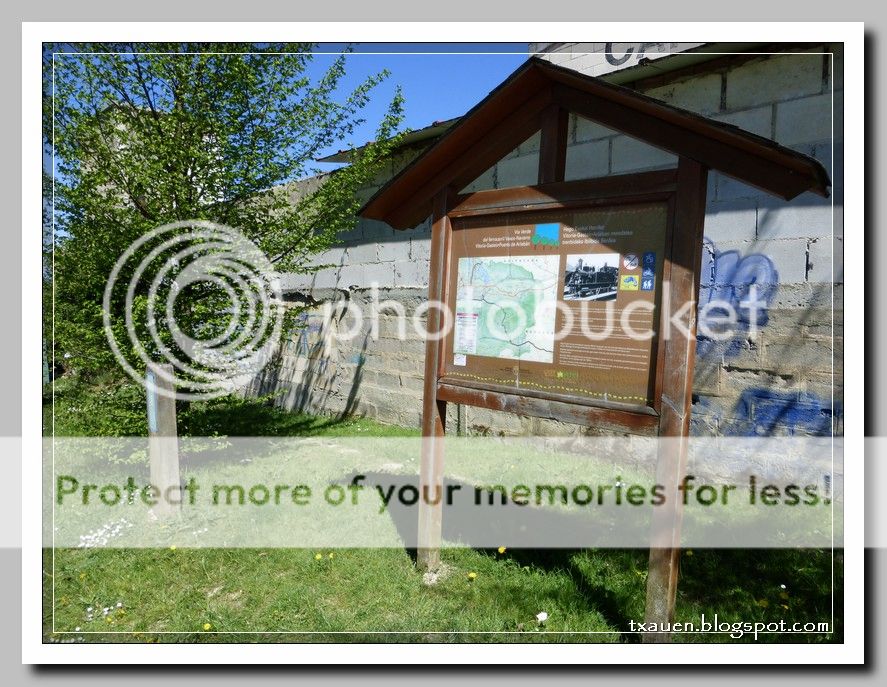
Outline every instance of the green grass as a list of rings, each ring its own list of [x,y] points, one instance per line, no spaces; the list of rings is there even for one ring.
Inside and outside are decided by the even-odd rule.
[[[145,549],[46,549],[44,555],[44,622],[46,641],[131,642],[333,641],[636,642],[640,637],[629,632],[629,620],[641,621],[644,613],[647,552],[642,550],[486,550],[451,548],[442,550],[445,574],[435,585],[425,585],[411,552],[403,549],[214,549],[176,547]],[[823,550],[687,550],[682,553],[676,620],[698,622],[702,613],[726,622],[817,621],[831,620],[833,598],[836,626],[832,635],[760,635],[760,642],[817,642],[842,640],[842,555]],[[227,400],[188,408],[186,421],[191,435],[352,436],[417,436],[416,430],[381,425],[365,419],[321,418],[282,412],[261,401]],[[91,407],[83,389],[70,384],[56,395],[56,434],[89,435],[90,421],[77,407]],[[724,635],[685,634],[674,637],[677,642],[755,641],[749,635],[737,640]],[[544,625],[535,620],[540,611],[549,614]],[[104,389],[105,398],[115,398],[119,391]]]

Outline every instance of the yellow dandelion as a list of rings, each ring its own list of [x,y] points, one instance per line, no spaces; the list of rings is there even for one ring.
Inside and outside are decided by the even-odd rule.
[[[469,572],[467,576],[469,580],[473,581],[477,577],[477,573],[472,571],[473,572]]]
[[[322,559],[322,555],[321,553],[317,553],[314,557],[318,561]]]
[[[781,607],[786,610],[789,610],[789,606],[786,604],[781,604]]]
[[[203,628],[204,631],[208,631],[212,629],[212,625],[211,624],[207,622],[208,623],[204,623]]]
[[[176,545],[171,545],[169,548],[170,551],[175,551],[177,549]]]
[[[502,546],[498,547],[498,553],[500,554],[504,554],[506,551],[507,550],[505,546]]]
[[[82,572],[79,574],[79,578],[81,581],[86,579],[86,574],[83,572]]]
[[[688,549],[687,551],[686,549],[686,555],[689,556],[693,556],[693,551]]]
[[[328,556],[330,558],[328,559],[333,559],[335,554],[333,553],[335,552],[330,552]]]

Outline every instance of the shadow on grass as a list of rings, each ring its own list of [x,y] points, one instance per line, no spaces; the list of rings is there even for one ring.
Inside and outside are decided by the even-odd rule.
[[[763,637],[763,641],[830,641],[842,641],[843,569],[841,552],[816,549],[707,549],[683,551],[678,592],[677,619],[699,623],[701,612],[709,616],[715,611],[725,621],[804,622],[831,620],[833,600],[835,625],[829,635],[773,635]],[[573,591],[588,609],[599,612],[610,626],[621,629],[620,642],[640,642],[640,635],[629,632],[629,620],[642,621],[644,614],[648,550],[633,548],[605,549],[554,548],[508,549],[508,558],[523,566],[570,575]],[[479,492],[485,504],[491,492],[445,478],[444,490],[454,486],[454,508],[446,507],[442,520],[443,540],[461,543],[497,559],[497,550],[486,546],[492,541],[518,541],[521,535],[597,526],[594,521],[552,508],[528,508],[511,502],[486,510],[479,516],[475,500]],[[391,497],[387,509],[404,543],[417,542],[418,508]],[[390,495],[407,486],[418,488],[418,476],[367,472],[365,484]],[[415,563],[417,550],[407,547],[406,551]],[[351,483],[354,474],[342,478],[338,483]]]
[[[262,403],[252,400],[238,400],[225,403],[195,403],[181,413],[179,420],[180,435],[185,436],[314,436],[322,434],[337,426],[347,422],[347,417],[321,417],[283,411],[272,406],[268,402]]]

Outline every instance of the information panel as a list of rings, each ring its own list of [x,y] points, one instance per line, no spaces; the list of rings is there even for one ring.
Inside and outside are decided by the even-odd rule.
[[[660,294],[665,253],[668,209],[664,202],[593,209],[528,212],[456,219],[453,228],[451,280],[447,291],[454,322],[444,344],[444,381],[505,386],[553,395],[640,405],[653,405]]]

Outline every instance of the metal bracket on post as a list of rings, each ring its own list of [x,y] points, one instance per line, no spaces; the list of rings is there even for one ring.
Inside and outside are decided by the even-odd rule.
[[[176,514],[180,511],[180,499],[176,498],[176,502],[170,504],[169,495],[175,494],[181,483],[174,390],[174,373],[172,364],[163,364],[149,363],[146,373],[147,404],[149,445],[150,484],[157,489],[157,502],[153,509],[154,514],[159,517],[166,517]]]

